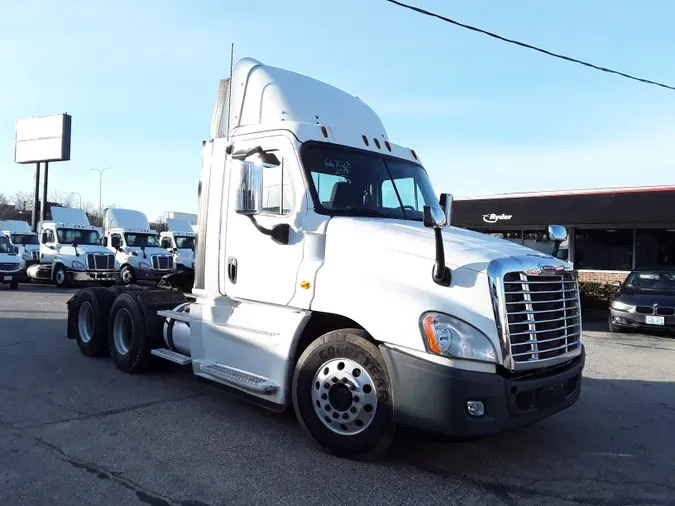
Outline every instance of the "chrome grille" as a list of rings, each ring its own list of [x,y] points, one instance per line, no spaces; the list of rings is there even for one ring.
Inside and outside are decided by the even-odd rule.
[[[87,254],[87,268],[90,270],[114,270],[114,265],[115,257],[111,254]]]
[[[18,270],[20,264],[18,263],[0,263],[0,271],[13,272]]]
[[[169,255],[153,255],[152,258],[152,266],[154,270],[173,270],[173,257]]]
[[[529,275],[525,272],[509,272],[503,276],[503,289],[506,320],[505,329],[511,357],[515,365],[556,358],[581,349],[581,318],[578,285],[575,273],[563,270],[559,274]]]

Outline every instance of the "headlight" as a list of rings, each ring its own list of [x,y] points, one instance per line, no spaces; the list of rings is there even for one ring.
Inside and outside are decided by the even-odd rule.
[[[624,302],[616,301],[612,301],[611,304],[611,308],[614,309],[622,311],[634,311],[636,306],[623,303]]]
[[[71,266],[76,269],[84,270],[85,269],[85,265],[82,263],[76,260],[75,260],[71,262]]]
[[[141,269],[151,269],[151,267],[148,263],[144,262],[139,262],[138,267]]]
[[[22,258],[25,260],[31,260],[32,258],[31,254],[27,252],[25,252],[22,254]]]
[[[424,337],[429,351],[443,356],[496,363],[497,357],[495,349],[488,337],[476,328],[465,322],[445,314],[439,313],[427,313],[422,316],[421,325]]]

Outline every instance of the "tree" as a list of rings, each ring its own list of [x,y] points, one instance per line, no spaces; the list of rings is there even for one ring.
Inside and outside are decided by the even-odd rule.
[[[24,210],[30,206],[32,208],[32,202],[33,198],[27,192],[21,191],[17,191],[10,199],[11,203],[19,210]]]
[[[58,190],[53,190],[48,194],[48,198],[47,200],[51,203],[58,204],[58,206],[63,207],[71,208],[79,206],[79,197],[75,193],[69,192],[62,192]]]

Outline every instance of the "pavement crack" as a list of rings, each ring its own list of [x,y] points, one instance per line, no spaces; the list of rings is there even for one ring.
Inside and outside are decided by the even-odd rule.
[[[203,394],[191,394],[191,395],[174,398],[152,401],[118,409],[106,410],[90,414],[84,414],[77,416],[44,423],[37,426],[38,427],[45,427],[73,421],[78,421],[95,419],[125,413],[152,406],[167,403],[181,401],[203,396]]]
[[[33,339],[31,340],[27,340],[11,343],[6,344],[2,344],[1,343],[0,348],[4,348],[9,347],[16,346],[24,344],[39,342],[41,340]]]

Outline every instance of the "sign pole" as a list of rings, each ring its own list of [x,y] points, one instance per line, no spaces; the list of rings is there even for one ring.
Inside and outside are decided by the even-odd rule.
[[[34,194],[33,199],[32,218],[31,223],[33,231],[37,233],[38,211],[39,202],[40,178],[40,163],[37,161],[34,176]]]
[[[45,162],[44,167],[42,179],[42,194],[40,212],[40,220],[44,221],[46,218],[47,198],[48,180],[48,172],[49,162]]]

